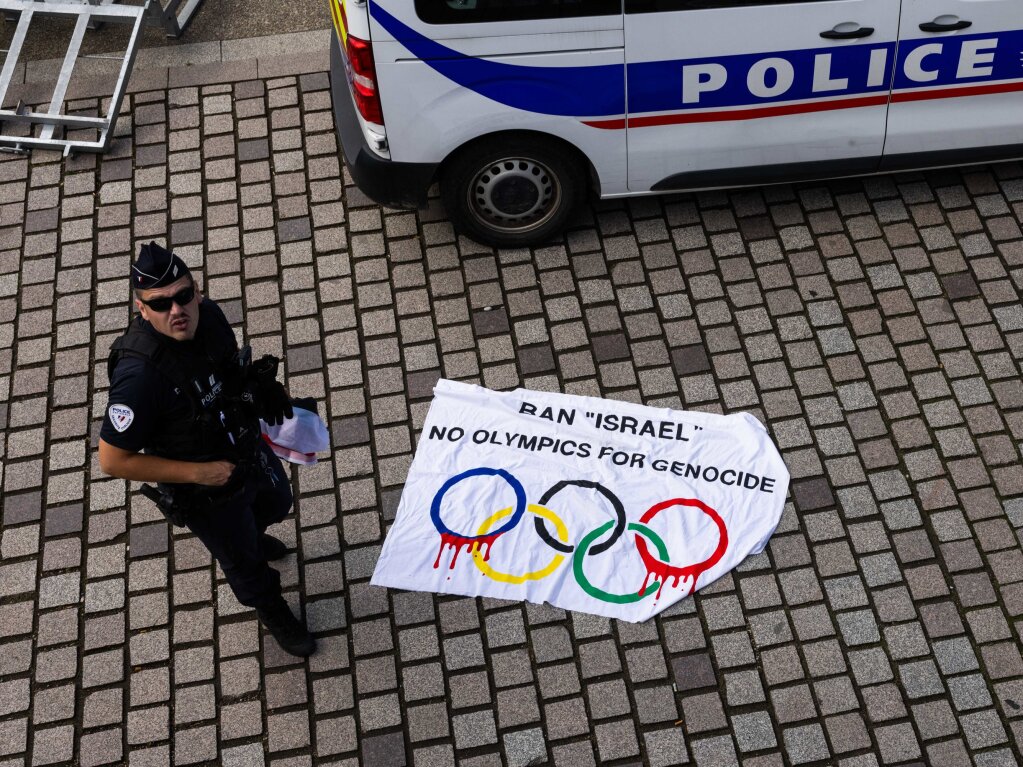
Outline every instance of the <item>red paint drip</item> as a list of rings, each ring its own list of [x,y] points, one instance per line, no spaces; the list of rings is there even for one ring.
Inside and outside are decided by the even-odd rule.
[[[441,557],[446,547],[452,548],[454,552],[448,568],[453,570],[462,549],[466,548],[468,552],[478,551],[483,555],[484,561],[489,561],[493,543],[502,533],[469,538],[447,533],[441,533],[441,542],[437,557],[433,566],[435,570],[439,568]]]
[[[652,579],[661,581],[655,599],[659,599],[662,591],[669,578],[672,578],[672,588],[678,587],[681,582],[691,579],[688,596],[695,591],[698,578],[717,563],[721,559],[727,548],[728,540],[727,528],[722,518],[714,509],[695,499],[672,499],[660,503],[650,508],[639,521],[643,524],[647,523],[663,510],[676,506],[697,508],[712,519],[717,527],[719,534],[719,542],[713,553],[704,561],[682,567],[677,567],[658,560],[649,550],[645,541],[640,535],[636,535],[636,545],[648,573],[638,594],[643,594]]]

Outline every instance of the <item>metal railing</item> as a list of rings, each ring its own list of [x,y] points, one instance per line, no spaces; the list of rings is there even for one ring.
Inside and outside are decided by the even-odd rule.
[[[0,0],[0,10],[10,19],[17,18],[17,24],[0,73],[0,106],[2,106],[16,69],[19,57],[33,19],[37,17],[59,17],[76,21],[46,112],[32,111],[19,102],[13,109],[0,108],[0,150],[23,152],[33,148],[57,149],[67,155],[73,152],[106,152],[109,148],[129,77],[134,64],[143,24],[164,27],[169,37],[180,37],[202,0],[172,0],[165,9],[157,0],[145,0],[143,5],[118,5],[112,0]],[[86,31],[107,23],[130,25],[130,35],[116,79],[106,114],[99,117],[64,115],[64,103]],[[67,129],[88,129],[96,131],[97,139],[66,138]],[[2,131],[5,125],[31,125],[28,136],[7,134]]]

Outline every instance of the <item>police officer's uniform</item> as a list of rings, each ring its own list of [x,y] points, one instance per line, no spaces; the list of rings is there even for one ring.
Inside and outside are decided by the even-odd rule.
[[[227,485],[220,487],[180,484],[158,484],[161,510],[176,524],[183,524],[201,539],[220,565],[240,604],[256,608],[261,618],[285,649],[310,649],[311,639],[307,634],[294,646],[296,623],[281,595],[280,574],[267,563],[287,553],[282,543],[264,534],[267,527],[283,519],[292,506],[293,495],[281,463],[261,438],[251,377],[240,359],[236,338],[220,307],[205,297],[199,305],[199,320],[193,341],[179,341],[161,333],[139,315],[132,320],[125,334],[114,342],[108,364],[110,383],[108,412],[99,435],[104,442],[126,451],[192,462],[229,461],[238,467]],[[154,243],[144,248],[132,271],[147,275],[146,288],[170,284],[179,278],[158,280],[168,259],[180,260]]]

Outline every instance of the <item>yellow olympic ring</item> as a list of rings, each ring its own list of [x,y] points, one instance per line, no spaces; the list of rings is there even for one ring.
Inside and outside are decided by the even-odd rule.
[[[484,558],[477,547],[472,552],[473,560],[482,573],[499,582],[518,585],[530,580],[541,580],[555,571],[565,559],[564,555],[556,554],[549,565],[539,570],[528,572],[522,575],[516,575],[495,571]],[[568,542],[568,531],[563,521],[550,510],[542,506],[529,504],[527,510],[553,523],[558,537],[564,543]],[[478,531],[477,535],[481,536],[486,535],[496,522],[512,514],[513,509],[509,507],[498,511],[490,517],[482,522]]]

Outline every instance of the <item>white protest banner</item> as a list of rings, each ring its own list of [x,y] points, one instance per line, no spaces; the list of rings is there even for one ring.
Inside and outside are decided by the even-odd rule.
[[[631,621],[643,621],[731,570],[750,554],[762,551],[781,518],[790,475],[763,425],[749,414],[719,415],[648,407],[594,398],[521,390],[503,393],[441,379],[437,385],[393,525],[389,531],[371,582],[378,586],[529,601]]]

